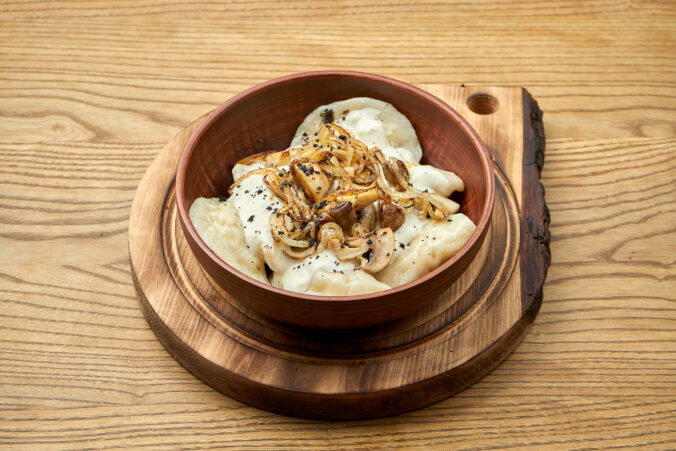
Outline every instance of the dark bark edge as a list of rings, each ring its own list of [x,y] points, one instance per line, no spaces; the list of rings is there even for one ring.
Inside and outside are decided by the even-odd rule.
[[[542,301],[542,290],[551,259],[549,226],[550,222],[550,214],[545,199],[545,190],[539,178],[544,165],[545,137],[543,121],[543,113],[536,101],[525,88],[523,92],[524,138],[524,149],[522,175],[521,245],[520,254],[520,266],[522,277],[522,312],[526,311],[532,303],[538,303],[538,308]]]

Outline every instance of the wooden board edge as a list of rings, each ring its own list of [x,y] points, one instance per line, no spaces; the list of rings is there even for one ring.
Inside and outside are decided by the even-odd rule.
[[[401,387],[368,393],[346,393],[336,399],[331,395],[301,391],[291,391],[276,387],[264,386],[218,366],[201,355],[177,337],[172,329],[160,319],[140,288],[132,263],[132,275],[144,316],[164,347],[185,368],[207,384],[233,398],[256,407],[293,416],[318,419],[367,419],[395,415],[426,406],[442,400],[477,382],[503,361],[516,347],[526,334],[537,314],[542,302],[542,287],[550,261],[549,240],[549,214],[544,198],[544,190],[539,178],[544,160],[544,131],[542,123],[542,113],[534,100],[526,90],[522,90],[524,127],[523,134],[523,161],[522,182],[526,188],[522,194],[523,206],[520,225],[522,238],[519,252],[521,256],[522,316],[507,332],[496,340],[486,349],[449,373],[442,374]],[[264,397],[259,396],[262,387],[268,394]],[[542,266],[533,270],[533,263]],[[345,412],[350,412],[349,417],[345,417]]]
[[[520,319],[504,334],[483,351],[453,370],[416,383],[391,389],[367,393],[347,393],[338,397],[334,395],[282,389],[261,384],[224,369],[198,353],[176,335],[168,325],[163,322],[145,297],[133,269],[132,276],[144,316],[166,351],[182,366],[197,378],[213,388],[242,403],[282,415],[315,420],[367,420],[393,416],[416,410],[442,401],[478,382],[506,359],[526,335],[539,310],[539,304],[533,303]]]
[[[551,260],[550,242],[551,238],[549,229],[550,215],[545,199],[545,191],[540,179],[540,175],[544,165],[545,137],[543,119],[543,113],[535,99],[526,89],[522,89],[523,111],[523,144],[522,191],[521,231],[520,268],[522,280],[522,312],[526,312],[534,302],[539,307],[542,302],[542,292],[544,283]]]

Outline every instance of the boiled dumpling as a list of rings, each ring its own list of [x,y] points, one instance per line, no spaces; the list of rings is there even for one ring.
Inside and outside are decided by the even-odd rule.
[[[459,251],[470,238],[476,227],[472,221],[463,214],[458,213],[451,216],[449,221],[424,221],[418,235],[408,243],[403,243],[404,249],[398,248],[388,266],[374,276],[380,281],[391,286],[399,286],[410,282],[430,272]]]
[[[419,163],[422,157],[422,150],[416,133],[410,121],[391,104],[373,98],[357,97],[318,107],[308,115],[298,128],[290,147],[296,147],[304,145],[320,129],[325,111],[331,111],[334,123],[348,130],[360,141],[370,147],[379,147],[387,158],[394,157],[410,163]]]
[[[221,259],[238,270],[262,282],[268,282],[264,267],[263,261],[246,246],[242,223],[237,210],[229,203],[209,198],[198,198],[190,207],[189,215],[197,232],[209,247]]]

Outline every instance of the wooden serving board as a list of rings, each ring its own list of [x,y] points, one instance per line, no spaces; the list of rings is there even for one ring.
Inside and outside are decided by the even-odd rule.
[[[230,293],[211,284],[192,255],[178,223],[174,197],[174,175],[183,147],[200,120],[180,132],[159,154],[140,183],[130,212],[129,245],[132,273],[146,319],[166,349],[189,371],[216,389],[247,404],[289,415],[327,419],[359,419],[391,415],[425,406],[445,398],[479,380],[501,362],[518,344],[537,314],[542,301],[542,288],[549,263],[549,216],[539,175],[543,164],[544,140],[541,112],[528,92],[520,88],[425,85],[421,86],[457,109],[475,128],[493,155],[496,180],[496,197],[490,230],[478,255],[458,281],[425,308],[399,320],[376,327],[357,330],[329,331],[310,330],[275,322],[252,312],[237,302],[237,293]]]

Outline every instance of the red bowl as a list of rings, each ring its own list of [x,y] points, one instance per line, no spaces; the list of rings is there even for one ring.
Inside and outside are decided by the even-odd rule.
[[[463,272],[478,252],[486,233],[493,206],[495,186],[491,161],[486,148],[477,134],[462,116],[438,98],[414,86],[378,75],[344,71],[320,71],[289,75],[259,84],[231,98],[214,110],[195,131],[187,143],[178,167],[176,179],[176,199],[180,222],[189,245],[203,268],[216,283],[242,303],[261,314],[280,321],[311,328],[336,329],[366,327],[396,319],[424,306],[448,288]],[[258,281],[235,269],[215,255],[199,236],[188,215],[190,206],[196,198],[223,196],[233,181],[231,171],[236,162],[248,155],[266,150],[287,148],[298,126],[309,113],[319,106],[340,100],[362,96],[375,98],[390,103],[406,116],[415,128],[423,150],[423,162],[458,174],[465,181],[466,188],[460,199],[461,209],[477,226],[471,238],[457,254],[430,273],[410,283],[381,292],[351,296],[317,296],[286,291]]]

